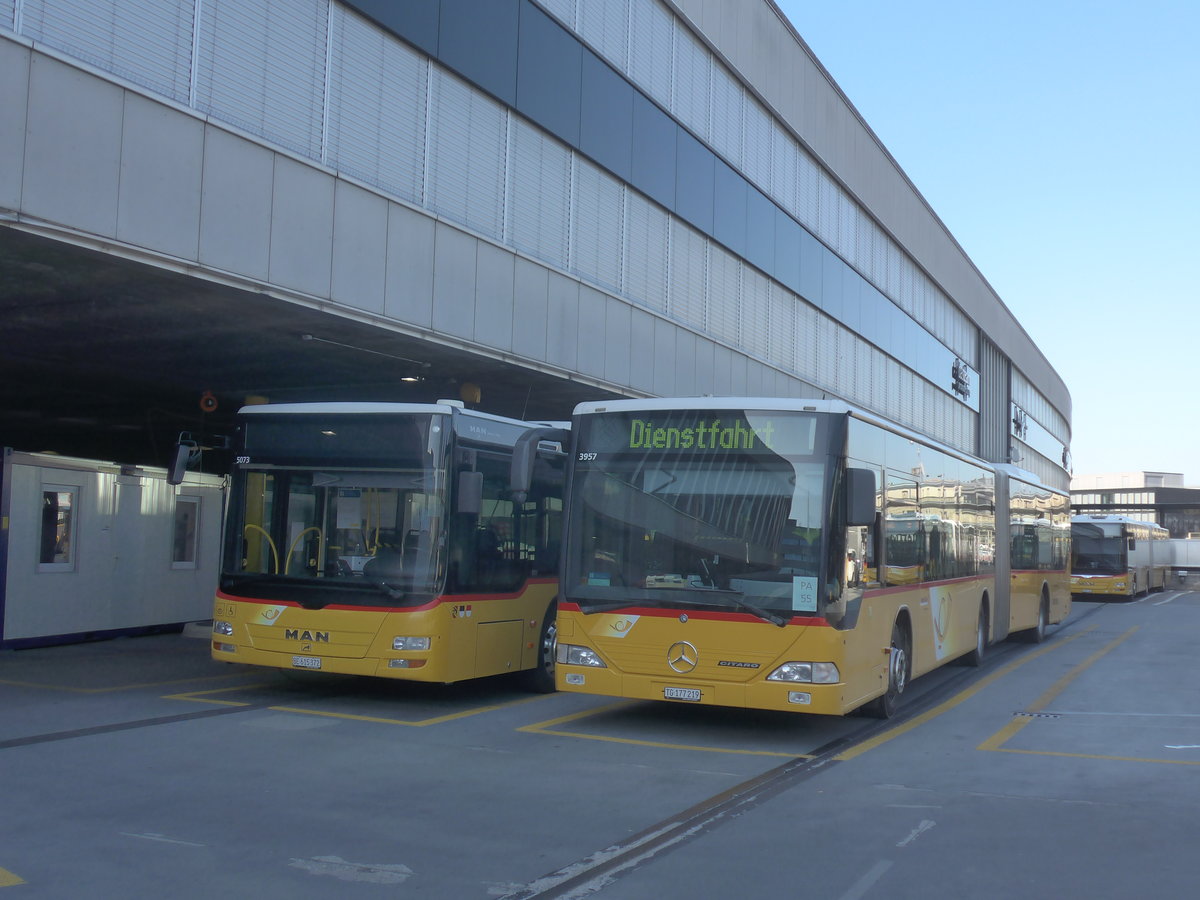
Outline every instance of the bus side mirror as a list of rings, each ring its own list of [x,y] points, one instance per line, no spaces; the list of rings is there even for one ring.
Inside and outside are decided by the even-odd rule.
[[[874,523],[876,515],[876,492],[875,471],[868,469],[848,468],[846,473],[847,497],[847,525],[851,527],[869,526]]]
[[[533,471],[540,442],[558,442],[564,451],[569,447],[570,435],[569,430],[547,426],[528,430],[515,442],[510,467],[510,489],[514,506],[520,508],[524,503],[532,484]]]
[[[168,483],[172,485],[178,485],[182,483],[192,454],[197,448],[195,443],[181,440],[176,446],[174,456],[168,469],[167,478]]]
[[[475,471],[464,471],[459,473],[457,491],[456,512],[464,514],[478,515],[482,508],[483,486],[483,473]]]

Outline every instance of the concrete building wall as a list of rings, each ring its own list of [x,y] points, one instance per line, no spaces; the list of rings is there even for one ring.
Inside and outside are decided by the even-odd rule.
[[[670,0],[681,16],[743,77],[758,96],[789,125],[814,154],[895,240],[911,254],[949,296],[1047,395],[1051,402],[1069,418],[1070,398],[1060,378],[920,194],[834,82],[777,6],[769,0]]]
[[[969,452],[1005,445],[1020,449],[1022,466],[1065,488],[1060,449],[1069,442],[1069,399],[1061,382],[771,3],[704,0],[665,5],[655,0],[435,1],[414,5],[302,0],[282,6],[256,0],[231,5],[176,1],[139,5],[25,3],[0,30],[0,69],[15,87],[1,100],[0,197],[12,225],[216,279],[626,394],[838,395]],[[980,329],[1013,364],[1008,396],[1043,430],[980,441],[980,428],[1007,431],[1006,416],[979,419]],[[631,129],[633,148],[605,143],[613,121]]]

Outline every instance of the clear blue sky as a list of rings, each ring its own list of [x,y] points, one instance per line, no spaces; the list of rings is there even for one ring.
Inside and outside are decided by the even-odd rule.
[[[1182,472],[1188,486],[1200,486],[1200,138],[1200,1],[1144,0],[1137,4],[1110,0],[1014,0],[1008,1],[776,0],[802,37],[1066,382],[1074,401],[1072,448],[1075,474],[1141,470]]]

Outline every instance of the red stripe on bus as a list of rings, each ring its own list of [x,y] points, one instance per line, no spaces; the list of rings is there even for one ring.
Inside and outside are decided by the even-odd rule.
[[[411,612],[426,611],[444,604],[468,602],[483,602],[516,599],[520,599],[527,591],[529,586],[542,584],[557,585],[556,579],[530,579],[519,589],[513,592],[484,594],[477,593],[449,594],[440,595],[429,602],[418,606],[403,606],[397,607],[369,605],[327,605],[311,611],[316,612],[329,610],[371,612]],[[303,608],[302,604],[294,600],[272,599],[239,595],[234,595],[218,590],[216,594],[217,598],[229,601],[281,606],[292,608]]]

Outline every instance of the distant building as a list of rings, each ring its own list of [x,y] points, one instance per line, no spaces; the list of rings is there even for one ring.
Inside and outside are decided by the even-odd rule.
[[[1071,500],[1073,513],[1100,513],[1126,515],[1130,517],[1155,522],[1167,528],[1172,538],[1183,539],[1200,530],[1200,488],[1185,487],[1184,474],[1149,471],[1075,475],[1071,481]]]

